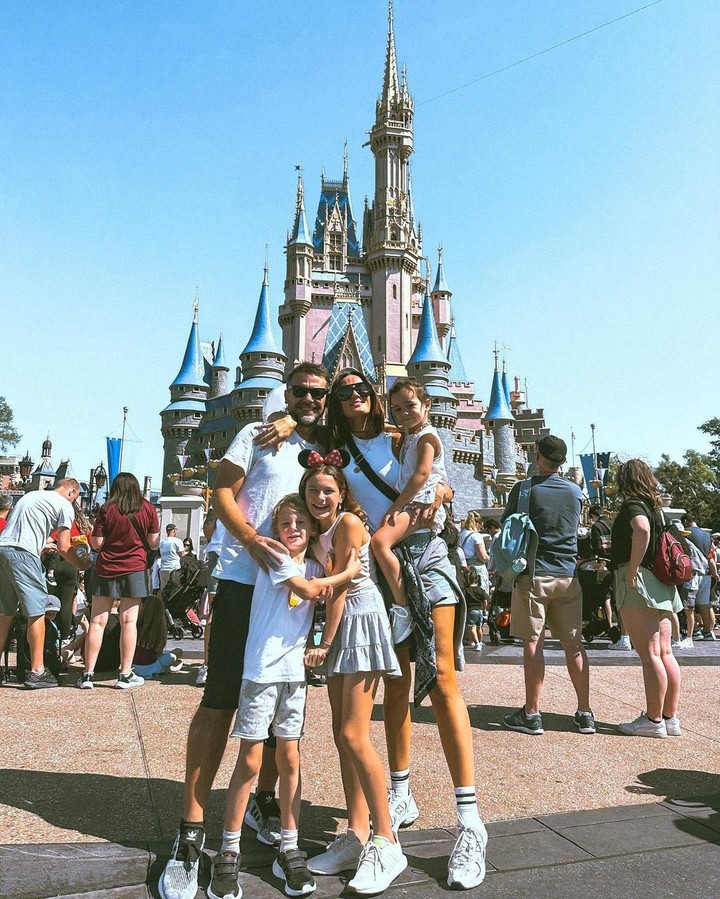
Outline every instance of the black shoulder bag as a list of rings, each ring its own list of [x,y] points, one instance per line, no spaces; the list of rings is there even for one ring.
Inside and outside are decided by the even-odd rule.
[[[348,448],[352,456],[358,467],[372,484],[378,490],[393,503],[399,497],[400,493],[384,481],[372,468],[365,457],[361,452],[351,436],[348,436],[346,442]]]

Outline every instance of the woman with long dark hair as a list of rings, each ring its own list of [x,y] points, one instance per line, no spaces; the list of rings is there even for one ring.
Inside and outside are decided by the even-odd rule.
[[[95,582],[91,616],[85,654],[85,671],[77,685],[84,690],[93,688],[94,668],[102,642],[102,638],[113,604],[119,600],[119,619],[121,627],[120,652],[120,672],[116,686],[121,689],[128,689],[143,684],[143,679],[134,673],[131,667],[137,643],[137,621],[141,600],[147,595],[146,576],[146,545],[152,549],[157,546],[159,538],[159,524],[155,508],[143,498],[137,479],[131,473],[121,472],[114,479],[107,500],[98,512],[91,540],[93,548],[99,553],[95,564]]]
[[[662,524],[660,517],[661,504],[658,484],[648,465],[637,458],[619,465],[616,477],[617,492],[624,500],[612,527],[611,564],[615,572],[615,598],[618,611],[632,644],[641,658],[647,708],[636,720],[618,726],[623,734],[660,738],[682,735],[677,715],[681,679],[680,670],[671,648],[672,614],[679,612],[682,606],[676,587],[658,581],[652,570],[656,545]]]

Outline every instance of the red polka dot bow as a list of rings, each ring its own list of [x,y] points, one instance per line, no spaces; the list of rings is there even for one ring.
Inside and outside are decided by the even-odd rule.
[[[314,450],[310,451],[308,455],[306,464],[308,468],[315,467],[325,464],[341,467],[345,466],[345,460],[339,449],[333,449],[324,457],[318,452]]]

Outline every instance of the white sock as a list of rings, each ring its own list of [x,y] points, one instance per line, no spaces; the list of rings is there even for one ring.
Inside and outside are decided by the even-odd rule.
[[[283,852],[298,848],[298,830],[293,830],[281,828],[281,839],[279,852]]]
[[[222,844],[221,847],[220,852],[232,852],[240,854],[240,844],[241,830],[235,831],[231,831],[223,830]]]
[[[393,792],[402,797],[407,797],[409,794],[409,768],[399,771],[390,771],[391,787]]]
[[[457,813],[458,823],[461,828],[470,827],[477,827],[481,822],[477,805],[476,792],[475,785],[470,786],[460,787],[455,788],[455,795],[457,807]]]

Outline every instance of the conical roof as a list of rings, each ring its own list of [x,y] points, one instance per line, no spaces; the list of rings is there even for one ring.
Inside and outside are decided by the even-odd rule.
[[[204,361],[201,349],[197,319],[194,318],[191,328],[181,368],[171,386],[195,386],[199,387],[206,386],[204,377],[205,373]]]
[[[502,384],[501,376],[500,372],[496,368],[494,372],[488,411],[485,417],[485,421],[512,421],[514,418]]]
[[[424,297],[423,307],[416,345],[412,355],[408,361],[408,364],[424,362],[443,362],[447,363],[447,359],[442,349],[438,336],[430,296],[426,293]]]
[[[283,355],[273,327],[268,296],[268,289],[267,266],[264,271],[264,276],[252,333],[250,339],[240,355],[252,353],[267,353],[279,355]]]
[[[223,335],[221,334],[218,341],[212,365],[213,368],[220,369],[229,370],[225,355]]]

